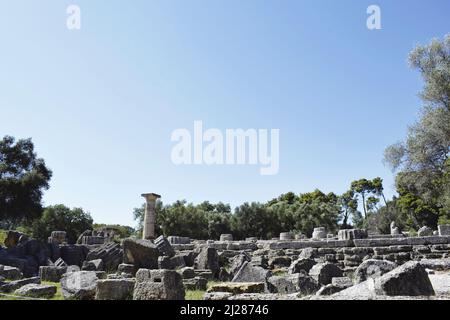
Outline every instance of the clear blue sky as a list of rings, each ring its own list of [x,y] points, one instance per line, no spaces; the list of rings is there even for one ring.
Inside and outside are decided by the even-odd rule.
[[[61,203],[89,210],[96,222],[133,225],[132,210],[144,201],[139,195],[144,192],[159,192],[166,203],[181,199],[196,203],[204,200],[229,202],[234,206],[246,201],[267,201],[287,191],[305,192],[319,189],[343,193],[353,179],[383,177],[387,196],[394,195],[392,172],[382,164],[383,148],[405,137],[407,126],[416,119],[421,104],[417,96],[422,84],[419,74],[409,69],[406,62],[407,54],[415,45],[450,32],[450,2],[446,0],[411,1],[319,0],[304,1],[178,0],[132,0],[52,0],[1,0],[0,7],[0,135],[12,135],[18,138],[32,137],[39,156],[44,158],[54,174],[44,200],[46,205]],[[202,120],[206,128],[280,128],[280,172],[274,176],[261,176],[256,166],[174,166],[170,157],[172,131],[177,128],[193,128],[193,120]],[[366,9],[371,4],[380,5],[382,12],[382,30],[370,31],[366,28]],[[71,3],[81,7],[82,29],[70,32],[66,27],[66,8]]]

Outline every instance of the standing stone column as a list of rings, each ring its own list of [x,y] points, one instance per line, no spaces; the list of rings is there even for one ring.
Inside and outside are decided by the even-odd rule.
[[[156,200],[161,197],[160,195],[153,193],[149,193],[140,195],[146,199],[145,213],[144,217],[143,234],[143,239],[149,240],[153,240],[155,237],[155,227],[156,213],[155,209],[156,205]]]

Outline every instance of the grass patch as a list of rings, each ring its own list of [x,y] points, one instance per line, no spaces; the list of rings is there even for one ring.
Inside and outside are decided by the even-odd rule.
[[[6,238],[7,232],[4,230],[0,230],[0,246],[3,246],[4,244],[4,242]]]
[[[185,294],[185,300],[203,300],[203,297],[206,291],[196,290],[187,290]],[[213,285],[218,284],[223,282],[213,281],[209,281],[207,285],[207,289],[211,288]]]
[[[56,283],[44,281],[42,281],[41,284],[46,285],[53,285],[57,287],[57,291],[54,297],[50,299],[46,299],[49,300],[64,300],[64,298],[62,294],[61,287],[60,283]],[[15,296],[13,292],[5,295],[0,294],[0,300],[31,300],[31,298],[27,298],[26,296]]]
[[[42,281],[41,283],[45,285],[55,285],[57,287],[57,291],[54,297],[48,300],[64,300],[64,298],[62,294],[61,286],[60,282],[55,283],[53,282]]]
[[[197,290],[193,291],[194,290],[187,290],[185,296],[185,300],[203,300],[203,297],[205,293],[205,291],[201,291]]]
[[[277,276],[282,276],[287,275],[287,270],[285,269],[276,269],[272,270],[272,275]]]

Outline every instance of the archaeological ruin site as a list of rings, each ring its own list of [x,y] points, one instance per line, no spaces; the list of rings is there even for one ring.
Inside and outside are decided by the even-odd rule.
[[[49,235],[47,244],[42,243],[16,231],[8,231],[4,246],[0,250],[0,292],[2,297],[19,297],[23,299],[52,299],[58,292],[65,300],[184,300],[189,292],[199,292],[198,300],[327,300],[450,299],[450,225],[439,225],[438,230],[433,230],[427,227],[422,228],[417,236],[406,236],[392,222],[390,234],[368,234],[366,230],[355,229],[341,230],[336,234],[329,234],[325,228],[317,226],[311,238],[289,232],[283,233],[277,239],[261,240],[250,236],[244,241],[233,241],[233,234],[222,234],[219,241],[210,240],[201,241],[180,236],[159,236],[155,234],[155,201],[160,195],[151,193],[143,195],[146,200],[143,239],[128,238],[118,243],[111,240],[113,235],[111,230],[86,231],[80,234],[76,244],[66,244],[66,232],[56,230]]]

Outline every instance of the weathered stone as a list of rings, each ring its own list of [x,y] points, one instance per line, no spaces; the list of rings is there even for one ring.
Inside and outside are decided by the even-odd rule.
[[[4,283],[0,285],[0,292],[9,293],[14,291],[20,288],[25,285],[30,284],[40,284],[42,280],[38,277],[33,277],[31,278],[27,278]]]
[[[227,282],[231,281],[232,277],[224,267],[221,267],[219,272],[218,279],[219,281],[223,282]]]
[[[162,235],[155,239],[154,243],[159,251],[161,255],[171,257],[175,256],[175,252],[169,241]]]
[[[400,235],[401,233],[399,228],[397,227],[395,222],[393,220],[390,225],[391,235]]]
[[[75,265],[69,265],[71,266],[67,266],[67,270],[66,273],[77,272],[81,271],[81,268],[79,266]]]
[[[208,292],[227,292],[235,294],[248,293],[260,293],[264,292],[265,288],[265,283],[263,282],[251,282],[245,283],[243,282],[239,283],[231,282],[227,282],[229,283],[224,283],[216,284],[212,286],[208,289]]]
[[[66,243],[66,232],[64,231],[52,231],[52,232],[49,238],[48,239],[48,243],[52,243],[57,244],[57,245]]]
[[[227,299],[233,296],[233,293],[225,292],[206,292],[203,297],[203,300],[219,301],[224,300],[229,300]]]
[[[170,269],[172,270],[182,268],[186,266],[184,257],[180,255],[177,255],[172,257],[164,256],[160,256],[158,259],[158,268],[161,269]]]
[[[60,281],[63,275],[67,271],[67,267],[47,266],[41,266],[39,270],[39,277],[40,277],[42,281],[56,282]]]
[[[298,258],[299,259],[313,259],[317,257],[318,257],[318,249],[316,248],[304,248],[301,252]]]
[[[68,265],[62,258],[58,258],[54,263],[55,266],[60,267],[67,267]]]
[[[268,265],[270,269],[274,269],[278,268],[289,267],[291,264],[292,259],[286,256],[278,256],[276,257],[270,258],[268,262]]]
[[[375,292],[380,295],[399,296],[429,296],[435,294],[432,285],[424,267],[418,261],[410,261],[376,279],[375,282]]]
[[[261,267],[252,265],[252,264],[246,261],[235,275],[232,280],[232,282],[264,282],[268,279],[267,278],[271,276],[271,272],[268,270],[264,269]]]
[[[0,266],[0,276],[4,277],[5,279],[14,280],[22,279],[23,275],[19,268],[7,266],[2,266],[4,265]]]
[[[129,264],[121,263],[123,264],[119,264],[118,269],[117,268],[118,273],[125,273],[133,275],[135,275],[136,271],[135,266],[133,264]]]
[[[186,237],[172,236],[170,236],[167,238],[170,244],[175,245],[173,244],[178,244],[182,245],[185,244],[190,244],[191,240],[190,238]]]
[[[197,290],[202,291],[206,291],[207,289],[207,283],[208,283],[207,279],[206,279],[202,277],[196,277],[188,279],[183,279],[183,283],[185,290],[192,290],[196,291]]]
[[[333,278],[332,279],[332,284],[336,286],[341,287],[347,288],[348,287],[353,286],[353,284],[352,280],[348,277],[335,277]]]
[[[31,283],[23,286],[15,291],[14,294],[17,295],[30,297],[35,298],[44,298],[49,299],[53,297],[56,293],[57,291],[57,287],[53,285],[44,285]]]
[[[347,240],[360,239],[364,239],[368,237],[367,231],[362,229],[342,229],[344,230],[339,230],[338,235],[338,239],[341,240]]]
[[[269,268],[268,267],[268,258],[265,256],[257,256],[253,255],[251,259],[251,263],[256,266],[259,266],[265,269]]]
[[[315,293],[320,287],[317,281],[308,275],[304,272],[294,274],[285,276],[273,276],[267,279],[268,284],[267,286],[269,291],[272,293],[286,294],[293,293],[299,293],[303,295],[307,295]]]
[[[450,224],[446,224],[448,225],[438,225],[438,231],[440,236],[450,236]]]
[[[215,277],[217,277],[220,269],[219,264],[217,250],[214,248],[208,247],[204,247],[206,248],[202,248],[199,254],[196,258],[194,264],[196,269],[207,269],[211,270],[211,271]]]
[[[328,263],[323,263],[317,264],[311,268],[310,272],[309,270],[309,275],[313,277],[315,280],[319,282],[319,284],[326,285],[331,283],[332,282],[332,278],[337,277],[342,277],[343,275],[343,271],[338,267],[334,264],[330,263],[326,262]]]
[[[139,269],[136,275],[136,283],[133,298],[135,300],[184,300],[185,292],[181,276],[176,271],[170,270],[157,270]]]
[[[133,294],[135,283],[135,279],[108,279],[104,280],[98,280],[97,283],[95,299],[98,300],[130,300],[133,298]]]
[[[279,239],[282,241],[288,240],[292,240],[296,238],[295,237],[294,233],[290,232],[282,232],[284,233],[280,233]]]
[[[292,263],[288,269],[288,273],[291,274],[300,273],[303,269],[307,274],[311,269],[316,263],[315,260],[307,258],[301,258],[299,259],[298,259],[293,262]]]
[[[86,259],[86,257],[89,251],[87,247],[83,245],[63,245],[61,246],[60,247],[60,252],[62,260],[63,260],[69,265],[76,265],[80,267],[81,267],[83,263]]]
[[[450,270],[450,258],[445,258],[443,259],[422,259],[420,262],[423,267],[426,268],[439,271],[446,270]]]
[[[384,274],[393,270],[397,267],[397,264],[393,262],[384,260],[369,259],[361,263],[356,270],[354,275],[354,279],[355,283],[360,283],[367,280],[369,278],[376,278],[381,276]]]
[[[231,234],[221,234],[220,237],[220,241],[233,241],[233,235]]]
[[[95,259],[97,260],[85,261],[83,263],[82,270],[87,271],[102,271],[103,269],[103,261],[100,259]]]
[[[317,240],[326,239],[327,237],[327,233],[325,228],[323,227],[317,227],[319,228],[314,228],[313,234],[312,235],[312,239]]]
[[[430,228],[426,226],[421,227],[418,231],[418,235],[419,237],[428,236],[432,236],[433,234],[433,229]]]
[[[185,279],[191,279],[195,277],[195,272],[193,268],[191,267],[184,267],[179,270],[178,271],[178,272],[184,280]]]
[[[103,262],[103,270],[110,271],[116,271],[120,263],[124,260],[123,251],[119,244],[112,242],[106,243],[91,251],[87,255],[85,260],[90,260],[88,261],[101,259]]]
[[[74,300],[91,300],[95,298],[96,288],[98,278],[95,271],[78,271],[64,274],[60,281],[61,285],[62,293],[65,299]]]
[[[343,287],[332,284],[328,284],[328,285],[322,287],[317,291],[316,295],[319,296],[326,296],[334,294],[343,290],[347,288],[345,287]]]
[[[239,270],[246,261],[248,262],[252,260],[251,259],[249,255],[245,253],[241,253],[241,254],[234,256],[231,260],[230,258],[230,263],[229,274],[232,276],[234,276]]]
[[[82,244],[82,241],[85,236],[92,236],[92,232],[94,231],[91,230],[86,230],[80,234],[76,242],[76,244]]]
[[[158,267],[158,258],[160,255],[160,253],[156,247],[151,241],[147,240],[140,240],[129,238],[123,240],[123,248],[124,254],[123,259],[123,263],[132,264],[138,269],[140,268],[157,269]]]

